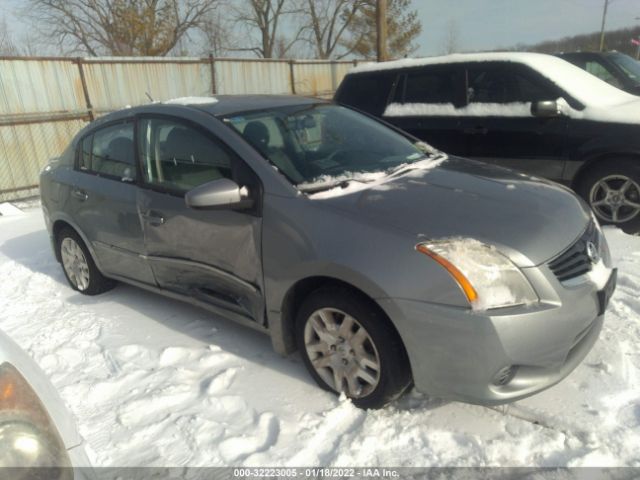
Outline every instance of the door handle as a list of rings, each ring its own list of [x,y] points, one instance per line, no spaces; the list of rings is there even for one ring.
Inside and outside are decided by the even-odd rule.
[[[76,198],[82,201],[88,200],[88,196],[87,192],[79,188],[74,188],[71,190],[71,194]]]
[[[466,128],[463,130],[465,134],[480,135],[485,135],[489,132],[488,128],[480,126],[476,126],[478,127]]]
[[[161,225],[165,223],[165,221],[164,217],[160,214],[156,212],[147,212],[142,214],[143,219],[148,223],[153,226],[157,226]]]

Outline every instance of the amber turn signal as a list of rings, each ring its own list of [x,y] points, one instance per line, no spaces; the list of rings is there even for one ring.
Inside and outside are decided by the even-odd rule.
[[[472,304],[478,299],[478,295],[476,291],[464,274],[454,265],[446,259],[432,251],[423,244],[419,244],[415,247],[417,251],[430,257],[438,263],[449,272],[449,273],[459,285],[463,291],[468,301]]]

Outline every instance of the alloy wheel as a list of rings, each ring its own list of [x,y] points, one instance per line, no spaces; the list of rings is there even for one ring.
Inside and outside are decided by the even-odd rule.
[[[630,178],[624,175],[609,175],[596,182],[591,189],[589,197],[589,202],[592,208],[598,217],[603,220],[610,223],[624,223],[636,217],[640,212],[640,185]]]
[[[340,310],[331,308],[322,308],[314,312],[307,320],[304,331],[304,341],[306,352],[311,364],[316,372],[329,387],[338,392],[345,392],[350,398],[360,398],[368,395],[376,388],[380,381],[381,367],[380,357],[374,343],[366,329],[353,317]]]
[[[87,289],[90,281],[89,266],[85,256],[81,248],[75,240],[69,237],[62,239],[61,248],[61,256],[64,269],[70,281],[78,290],[83,291]]]

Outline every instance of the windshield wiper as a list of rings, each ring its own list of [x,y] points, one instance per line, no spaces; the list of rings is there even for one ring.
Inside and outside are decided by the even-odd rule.
[[[317,193],[323,191],[330,190],[334,188],[345,188],[349,186],[352,182],[365,183],[370,183],[375,180],[365,180],[354,178],[344,179],[338,181],[312,185],[298,185],[297,187],[299,191],[306,193]]]
[[[432,155],[423,157],[422,159],[415,161],[411,163],[403,164],[391,169],[386,176],[391,177],[397,176],[405,173],[409,171],[425,168],[425,161],[430,163],[439,159],[446,155],[440,152],[439,154]]]

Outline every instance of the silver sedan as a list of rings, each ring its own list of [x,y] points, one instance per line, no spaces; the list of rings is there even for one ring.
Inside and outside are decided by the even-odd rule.
[[[384,123],[344,107],[313,99],[285,96],[219,97],[137,107],[106,115],[82,129],[61,157],[51,162],[41,174],[42,203],[54,250],[72,288],[90,296],[106,291],[121,281],[186,301],[270,334],[275,349],[285,355],[298,349],[313,378],[326,390],[344,393],[363,408],[381,407],[413,386],[431,395],[484,404],[499,404],[524,397],[556,384],[577,366],[596,342],[616,279],[606,242],[595,217],[581,200],[563,186],[483,164],[449,156]]]

